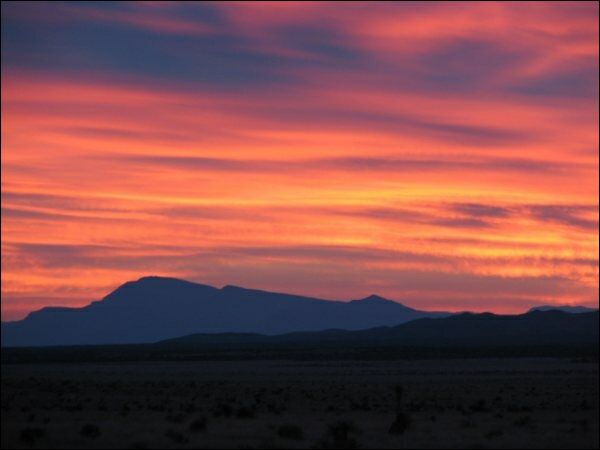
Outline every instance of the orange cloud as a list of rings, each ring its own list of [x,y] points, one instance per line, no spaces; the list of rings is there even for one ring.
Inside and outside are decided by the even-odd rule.
[[[81,305],[99,297],[125,280],[151,274],[178,276],[216,285],[231,284],[347,299],[376,292],[423,308],[517,311],[539,302],[598,304],[598,19],[596,3],[447,3],[443,4],[234,2],[217,4],[115,5],[3,6],[2,127],[2,318],[11,320],[47,304]],[[21,32],[35,28],[32,41],[23,41]]]

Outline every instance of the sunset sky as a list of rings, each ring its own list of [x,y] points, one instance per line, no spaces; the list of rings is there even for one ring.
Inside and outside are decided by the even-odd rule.
[[[218,286],[229,284],[346,300],[376,293],[422,309],[515,312],[543,303],[598,305],[599,198],[598,99],[598,2],[257,3],[70,3],[2,2],[2,23],[1,290],[2,320],[14,320],[46,305],[80,306],[100,298],[125,281],[152,274],[177,277]]]

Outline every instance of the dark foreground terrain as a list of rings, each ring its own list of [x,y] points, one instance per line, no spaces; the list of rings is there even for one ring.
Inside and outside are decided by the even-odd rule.
[[[597,357],[572,358],[456,359],[409,361],[267,361],[166,361],[3,364],[1,397],[2,447],[65,448],[157,448],[170,447],[193,448],[472,448],[599,448],[599,383]]]

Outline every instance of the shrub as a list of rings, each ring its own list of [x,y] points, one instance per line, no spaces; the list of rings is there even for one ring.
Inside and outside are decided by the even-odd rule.
[[[488,411],[488,408],[486,407],[486,403],[484,399],[479,399],[478,401],[470,406],[470,410],[474,412],[484,412]]]
[[[404,434],[410,425],[411,421],[410,416],[401,411],[396,413],[396,417],[389,429],[390,434],[400,435]]]
[[[45,430],[41,428],[34,428],[28,427],[30,428],[25,428],[21,430],[20,436],[20,440],[25,443],[30,445],[34,444],[37,439],[44,437],[45,433]]]
[[[391,424],[388,433],[396,435],[403,435],[408,428],[411,422],[410,416],[409,416],[404,412],[402,403],[403,393],[403,387],[399,386],[395,386],[396,408],[396,415],[395,419]]]
[[[170,429],[166,431],[165,436],[173,441],[178,444],[184,444],[188,442],[188,439],[181,433],[175,430],[171,429]]]
[[[319,448],[330,449],[354,449],[358,448],[358,443],[355,435],[360,433],[357,427],[352,422],[340,421],[330,426],[326,435],[318,445]]]
[[[237,411],[235,416],[239,419],[247,419],[255,417],[255,413],[254,409],[246,407],[240,407]]]
[[[229,417],[232,415],[233,411],[232,407],[229,405],[225,403],[218,403],[213,410],[213,413],[214,417]]]
[[[189,426],[189,430],[193,432],[197,432],[204,431],[206,428],[207,423],[207,419],[204,417],[199,417],[191,422]]]
[[[304,436],[302,428],[296,425],[288,424],[287,425],[283,425],[278,428],[277,432],[278,436],[285,439],[298,440],[302,440]]]
[[[502,436],[505,433],[501,430],[492,430],[487,433],[486,433],[485,437],[488,439],[492,439],[493,438]]]
[[[94,438],[98,437],[101,433],[99,427],[95,425],[91,424],[86,424],[81,427],[80,433],[82,436],[90,438]]]
[[[514,425],[518,427],[524,427],[531,424],[531,417],[527,416],[524,416],[519,418],[514,421]]]

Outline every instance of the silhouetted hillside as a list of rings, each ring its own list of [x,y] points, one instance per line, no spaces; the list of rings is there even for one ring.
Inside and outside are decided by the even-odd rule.
[[[127,282],[101,300],[81,308],[44,308],[31,314],[21,321],[2,324],[2,346],[30,346],[147,343],[193,333],[220,333],[224,332],[278,334],[300,331],[312,331],[336,328],[351,330],[365,329],[385,325],[395,325],[419,318],[444,316],[449,314],[415,310],[395,302],[375,296],[349,302],[331,301],[307,297],[227,286],[220,288],[169,278],[147,277],[134,282]]]
[[[381,327],[360,331],[329,330],[318,332],[306,332],[272,336],[240,334],[211,335],[197,334],[164,341],[158,344],[167,347],[224,347],[297,346],[314,346],[376,347],[399,346],[444,347],[507,346],[543,346],[593,344],[598,344],[598,312],[573,314],[553,310],[549,311],[536,311],[520,315],[497,315],[489,313],[478,314],[466,313],[444,318],[430,319],[432,318],[419,319],[393,327]]]
[[[333,330],[291,333],[273,336],[251,333],[194,334],[149,344],[23,347],[4,347],[1,353],[2,363],[80,362],[171,361],[200,360],[317,360],[322,361],[355,360],[437,359],[543,357],[598,358],[598,312],[573,314],[556,311],[539,311],[516,316],[502,316],[491,314],[464,314],[440,319],[420,319],[394,327],[381,327],[355,331]]]
[[[582,313],[598,311],[598,308],[590,308],[585,306],[575,305],[542,305],[538,306],[531,307],[528,312],[539,311],[545,311],[556,310],[571,313]]]

